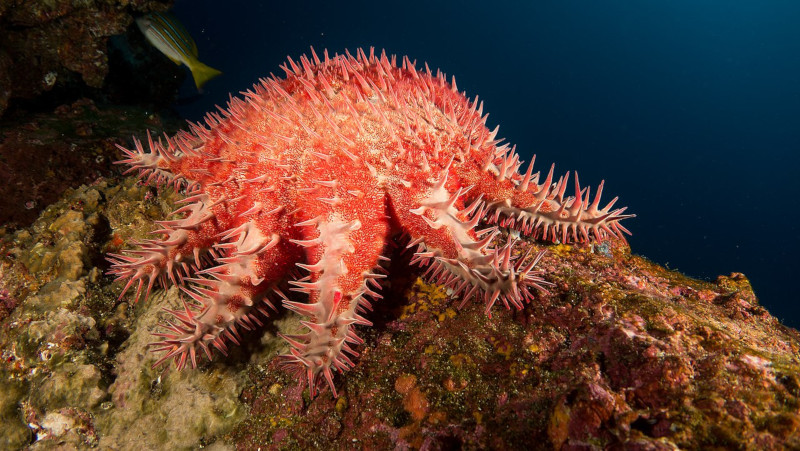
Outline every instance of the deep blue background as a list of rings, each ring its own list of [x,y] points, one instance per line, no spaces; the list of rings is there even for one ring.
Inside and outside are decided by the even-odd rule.
[[[178,108],[185,117],[198,121],[205,112],[272,72],[283,76],[279,66],[287,57],[327,48],[332,53],[372,46],[425,62],[456,77],[459,89],[484,100],[490,128],[500,123],[500,133],[526,157],[536,152],[540,170],[555,162],[557,170],[578,170],[583,184],[595,185],[606,178],[606,200],[616,195],[638,217],[624,223],[635,234],[630,240],[633,252],[695,277],[710,279],[736,271],[748,275],[762,304],[788,325],[800,328],[800,302],[794,283],[800,279],[800,252],[797,172],[800,152],[800,1],[738,0],[603,1],[465,2],[326,2],[294,1],[256,5],[247,1],[177,0],[174,11],[197,40],[202,61],[225,72],[207,84],[202,99]],[[196,93],[189,77],[180,92],[187,97]]]

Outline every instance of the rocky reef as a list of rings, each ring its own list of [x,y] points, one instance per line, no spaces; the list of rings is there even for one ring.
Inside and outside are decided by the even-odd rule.
[[[113,175],[112,162],[118,158],[117,144],[123,144],[125,139],[146,127],[154,130],[173,131],[181,125],[177,119],[155,114],[143,108],[99,105],[89,99],[83,98],[69,104],[59,106],[52,112],[13,115],[0,123],[0,177],[4,182],[0,187],[0,227],[26,227],[31,225],[45,207],[58,200],[67,188],[91,183],[99,177]]]
[[[68,190],[29,227],[4,231],[0,243],[0,375],[5,390],[0,391],[0,448],[63,449],[103,448],[191,449],[206,445],[212,449],[297,448],[425,449],[530,447],[567,449],[788,448],[800,446],[800,332],[784,326],[760,306],[744,274],[721,276],[713,282],[695,280],[631,254],[627,246],[614,242],[583,246],[551,245],[540,265],[554,286],[520,313],[499,309],[487,318],[480,303],[469,303],[462,311],[440,286],[424,282],[398,252],[382,292],[387,297],[376,306],[375,327],[362,331],[366,339],[355,369],[335,379],[340,397],[335,400],[328,389],[312,400],[306,388],[280,369],[276,356],[288,350],[276,334],[299,331],[299,317],[280,310],[264,329],[247,333],[229,357],[202,363],[197,370],[178,372],[171,367],[152,369],[157,356],[146,351],[164,308],[179,307],[179,290],[157,291],[150,300],[133,305],[116,297],[122,288],[106,275],[105,252],[118,250],[127,241],[145,238],[152,222],[172,211],[179,194],[141,185],[134,180],[113,175]]]
[[[142,71],[145,64],[157,61],[156,65],[148,64],[149,70],[162,72],[171,70],[183,77],[183,72],[148,46],[138,32],[126,33],[133,21],[134,14],[141,14],[156,10],[162,11],[171,7],[172,1],[156,0],[61,0],[39,1],[0,0],[0,106],[0,116],[14,99],[42,103],[71,101],[88,96],[94,98],[122,95],[121,83],[142,78],[147,72]],[[171,100],[175,84],[164,77],[164,83],[169,84],[173,89],[162,89],[145,98],[154,99],[169,93],[166,99]],[[132,50],[138,53],[138,58],[126,58],[119,53]],[[109,44],[111,36],[117,36],[117,41]],[[123,42],[128,37],[133,39],[129,42]],[[140,100],[144,94],[139,90]]]

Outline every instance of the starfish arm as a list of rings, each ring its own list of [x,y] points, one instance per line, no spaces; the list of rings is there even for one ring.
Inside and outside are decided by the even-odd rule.
[[[189,133],[182,131],[173,137],[165,136],[154,141],[148,129],[147,138],[149,146],[149,151],[145,151],[141,141],[134,138],[134,148],[130,149],[117,145],[125,158],[114,163],[130,166],[123,174],[138,172],[139,179],[146,183],[155,183],[159,185],[171,184],[178,188],[192,187],[197,186],[179,172],[180,164],[189,157],[198,153],[192,147],[201,145]]]
[[[135,301],[139,299],[146,283],[145,298],[148,296],[157,280],[164,286],[169,282],[182,286],[184,278],[193,276],[196,272],[209,264],[218,255],[212,248],[218,234],[227,227],[224,208],[215,207],[208,194],[196,194],[180,201],[183,205],[171,214],[183,217],[157,223],[162,227],[152,233],[163,235],[163,239],[152,239],[141,242],[139,249],[129,250],[119,254],[110,254],[108,260],[113,264],[108,273],[116,276],[118,280],[128,280],[121,293],[120,298],[134,285],[136,285]]]
[[[620,222],[635,215],[625,214],[626,208],[613,208],[617,197],[601,209],[600,202],[604,181],[600,184],[593,199],[589,187],[581,188],[576,171],[574,183],[574,192],[572,196],[567,195],[569,183],[569,172],[554,181],[554,164],[540,185],[540,172],[533,173],[534,156],[525,174],[517,172],[522,163],[513,149],[502,148],[483,169],[473,168],[474,189],[469,193],[472,198],[479,196],[486,202],[485,218],[489,224],[496,224],[502,228],[511,229],[534,238],[565,243],[576,242],[601,241],[608,238],[614,238],[625,241],[624,234],[631,234]]]
[[[454,296],[463,296],[461,306],[476,294],[485,301],[487,314],[498,299],[508,307],[522,308],[523,302],[532,299],[530,288],[542,289],[546,283],[533,268],[543,254],[540,253],[530,261],[527,253],[521,258],[513,252],[516,242],[511,240],[502,246],[492,246],[498,234],[496,226],[477,231],[478,222],[483,216],[482,200],[477,199],[470,205],[464,207],[462,199],[467,189],[459,188],[454,194],[447,190],[447,169],[444,169],[438,182],[425,189],[413,186],[397,186],[390,190],[394,218],[399,222],[399,227],[411,236],[409,247],[418,246],[412,262],[428,267],[425,277],[454,289]]]
[[[152,233],[161,234],[164,238],[142,241],[139,249],[109,255],[112,267],[108,272],[127,282],[120,297],[136,284],[136,301],[146,285],[145,298],[150,293],[156,281],[183,285],[183,280],[196,275],[198,271],[213,264],[215,259],[226,254],[212,249],[221,236],[243,224],[242,216],[268,222],[266,231],[276,227],[284,229],[286,225],[271,224],[272,218],[284,215],[293,208],[286,201],[287,188],[281,184],[287,169],[278,159],[275,149],[266,143],[259,144],[260,155],[242,148],[218,145],[236,141],[246,148],[255,146],[253,133],[235,125],[237,118],[211,113],[205,118],[211,129],[199,124],[190,123],[190,132],[181,131],[177,135],[154,141],[148,132],[149,152],[145,152],[140,141],[134,140],[134,150],[122,149],[127,158],[118,162],[130,165],[129,171],[139,170],[140,178],[161,183],[171,181],[178,188],[185,188],[189,195],[172,215],[179,218],[157,222],[162,227]],[[232,100],[231,107],[241,108],[241,100]],[[208,145],[208,140],[220,142],[213,146]]]
[[[309,299],[308,303],[284,301],[285,307],[307,317],[303,324],[308,330],[302,334],[285,337],[292,347],[290,354],[284,356],[287,366],[304,375],[313,397],[324,379],[336,397],[337,393],[333,381],[333,370],[345,371],[353,366],[350,356],[357,355],[352,346],[363,342],[351,327],[355,324],[372,325],[361,315],[371,308],[368,296],[374,299],[382,297],[372,289],[378,284],[374,280],[384,276],[371,272],[378,266],[387,238],[389,227],[386,217],[384,194],[369,171],[362,165],[353,165],[346,155],[324,156],[309,154],[308,159],[326,158],[333,161],[330,165],[308,164],[298,177],[298,184],[304,195],[298,198],[298,226],[301,230],[302,239],[293,241],[304,248],[307,264],[297,265],[310,272],[307,277],[289,282],[294,287],[290,290],[307,294]]]
[[[268,316],[267,307],[275,309],[269,296],[286,298],[279,286],[280,282],[286,279],[294,266],[301,259],[300,249],[288,240],[290,217],[278,203],[280,199],[276,195],[267,206],[257,209],[250,208],[229,220],[230,228],[214,237],[222,242],[214,246],[216,257],[214,261],[215,265],[197,272],[195,276],[184,280],[192,285],[180,287],[191,298],[191,302],[185,303],[183,311],[170,311],[176,320],[162,325],[166,332],[156,334],[162,340],[150,344],[158,351],[167,351],[155,365],[174,358],[177,368],[181,369],[186,366],[188,356],[192,366],[196,366],[197,349],[202,349],[210,360],[212,347],[227,354],[226,340],[239,345],[238,326],[248,330],[263,324],[256,313]]]

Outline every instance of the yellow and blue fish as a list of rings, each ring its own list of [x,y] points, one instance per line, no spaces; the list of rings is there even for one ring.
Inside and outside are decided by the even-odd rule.
[[[178,65],[184,64],[190,69],[196,86],[199,90],[207,81],[223,73],[204,64],[198,60],[198,52],[197,45],[183,25],[173,16],[167,13],[154,12],[136,19],[137,25],[150,43],[170,59]]]

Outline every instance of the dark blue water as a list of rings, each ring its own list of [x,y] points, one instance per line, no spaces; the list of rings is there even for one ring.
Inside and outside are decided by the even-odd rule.
[[[663,2],[602,1],[482,2],[351,2],[347,7],[334,2],[299,1],[257,5],[242,1],[178,0],[174,11],[197,40],[202,61],[225,72],[207,84],[202,99],[179,109],[185,117],[197,120],[217,103],[224,106],[229,92],[237,93],[271,72],[284,75],[278,66],[290,55],[295,58],[312,47],[337,52],[371,46],[416,59],[456,76],[459,89],[484,100],[491,128],[500,123],[500,132],[526,157],[536,152],[541,170],[554,161],[558,170],[579,170],[581,182],[594,186],[605,178],[607,195],[617,195],[638,217],[624,224],[635,233],[630,242],[634,252],[695,277],[712,279],[721,274],[745,272],[762,304],[788,325],[800,327],[800,297],[793,283],[800,278],[800,214],[797,175],[800,158],[800,1],[721,1],[675,0]],[[195,92],[190,76],[181,92],[188,97]]]

